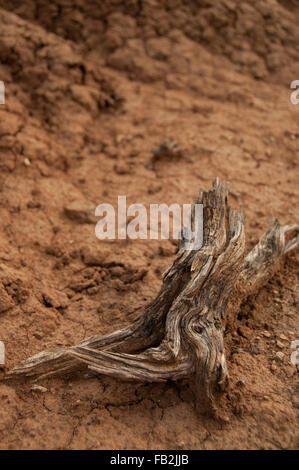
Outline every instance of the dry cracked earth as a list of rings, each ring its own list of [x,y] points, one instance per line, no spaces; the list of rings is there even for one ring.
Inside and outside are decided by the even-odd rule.
[[[0,371],[0,449],[298,449],[298,368],[290,362],[291,342],[298,339],[298,254],[289,254],[278,274],[240,309],[236,330],[225,335],[231,387],[219,399],[219,407],[227,417],[226,424],[195,414],[193,389],[188,381],[158,384],[127,383],[103,376],[94,377],[87,374],[44,380],[37,388],[26,382],[9,383],[4,380],[5,372],[24,359],[44,349],[72,345],[91,335],[111,332],[135,321],[140,308],[155,297],[161,284],[161,275],[175,258],[176,244],[167,240],[131,240],[99,241],[95,236],[94,208],[104,201],[116,205],[117,195],[126,195],[128,203],[191,203],[201,188],[208,189],[215,177],[230,181],[233,204],[243,203],[248,251],[258,240],[272,217],[284,224],[298,222],[299,105],[290,103],[290,83],[299,78],[299,6],[296,0],[239,1],[235,0],[127,0],[89,0],[19,1],[0,0],[0,78],[5,84],[5,104],[0,107],[0,338],[6,349],[6,364]],[[181,148],[180,154],[157,152],[168,141]]]

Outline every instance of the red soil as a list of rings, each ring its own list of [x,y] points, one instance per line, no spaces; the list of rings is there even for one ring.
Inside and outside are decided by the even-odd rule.
[[[296,223],[298,198],[299,105],[290,104],[290,83],[299,77],[299,9],[296,0],[239,2],[235,0],[203,1],[180,0],[146,1],[19,1],[0,0],[0,79],[6,84],[6,103],[0,107],[0,338],[6,345],[6,366],[0,374],[0,449],[105,449],[158,449],[297,448],[296,420],[299,402],[296,393],[296,367],[290,363],[291,341],[298,338],[298,257],[289,254],[280,272],[240,309],[237,331],[227,340],[230,389],[221,397],[219,405],[230,421],[225,425],[195,415],[193,392],[188,382],[157,384],[126,383],[105,377],[74,376],[44,381],[45,393],[31,390],[31,385],[3,383],[4,371],[41,350],[72,345],[91,335],[111,332],[135,320],[139,308],[155,296],[161,284],[161,274],[174,258],[175,246],[169,241],[100,241],[95,237],[93,221],[70,219],[64,210],[73,200],[88,211],[104,201],[115,205],[118,195],[127,194],[128,203],[191,203],[201,187],[208,189],[216,176],[230,181],[236,203],[240,197],[246,217],[247,248],[253,247],[273,217],[284,223]],[[160,159],[153,164],[152,155],[168,137],[183,148],[181,159]]]

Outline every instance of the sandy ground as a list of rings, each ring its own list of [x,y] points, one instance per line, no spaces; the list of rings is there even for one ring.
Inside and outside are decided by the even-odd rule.
[[[133,240],[99,241],[95,236],[92,212],[102,201],[116,205],[117,195],[126,195],[129,203],[191,203],[201,188],[208,189],[215,177],[230,181],[234,204],[241,201],[246,218],[247,248],[253,247],[273,217],[284,223],[298,222],[298,199],[299,105],[290,104],[290,82],[299,78],[299,2],[291,1],[136,1],[0,1],[0,78],[6,85],[6,102],[0,109],[0,338],[6,346],[6,365],[0,372],[0,448],[5,449],[277,449],[298,448],[298,383],[296,366],[290,363],[291,341],[298,339],[298,257],[291,253],[276,276],[240,309],[236,330],[227,337],[227,357],[231,380],[229,390],[219,398],[219,407],[230,419],[226,425],[195,415],[193,389],[187,381],[161,384],[126,383],[102,376],[92,378],[85,374],[42,381],[47,392],[33,391],[30,383],[9,384],[3,380],[6,371],[23,359],[44,349],[72,345],[93,334],[107,333],[133,322],[142,306],[155,297],[161,284],[161,275],[174,258],[176,246],[170,241]],[[153,154],[168,138],[183,147],[181,158],[153,160]]]

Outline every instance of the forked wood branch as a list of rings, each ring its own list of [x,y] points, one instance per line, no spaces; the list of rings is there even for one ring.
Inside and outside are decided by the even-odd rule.
[[[198,401],[213,410],[213,386],[225,387],[228,380],[228,374],[225,355],[223,334],[226,322],[233,322],[241,303],[271,277],[279,266],[285,254],[297,247],[299,243],[299,225],[281,227],[277,221],[272,221],[267,231],[252,251],[245,257],[245,237],[242,210],[232,210],[228,204],[228,186],[216,179],[210,191],[202,191],[195,203],[203,203],[204,230],[202,248],[194,250],[185,250],[183,241],[172,265],[163,276],[163,285],[155,300],[145,307],[138,320],[128,327],[105,336],[96,336],[86,339],[76,346],[42,352],[23,362],[8,373],[7,378],[23,377],[28,376],[39,379],[86,368],[98,374],[105,374],[118,378],[153,382],[193,377],[197,389]],[[295,237],[287,241],[287,235],[293,232],[298,232]]]

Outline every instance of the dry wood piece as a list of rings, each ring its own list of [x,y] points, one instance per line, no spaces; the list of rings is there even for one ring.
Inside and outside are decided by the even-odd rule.
[[[233,322],[241,303],[271,277],[279,266],[284,255],[299,245],[299,225],[281,227],[277,221],[272,221],[267,231],[253,250],[245,257],[245,237],[242,210],[231,210],[228,204],[228,186],[216,179],[211,190],[201,192],[196,203],[203,203],[204,225],[203,244],[200,249],[191,251],[184,250],[182,243],[175,260],[163,277],[163,285],[155,300],[143,309],[137,321],[130,326],[106,336],[97,336],[91,337],[72,347],[42,352],[23,362],[8,373],[8,378],[30,376],[38,379],[86,368],[98,374],[105,374],[118,378],[154,382],[192,377],[196,386],[198,403],[213,411],[213,387],[225,387],[228,380],[228,374],[225,356],[223,334],[226,322]],[[286,235],[292,232],[297,232],[296,236],[288,241]]]

